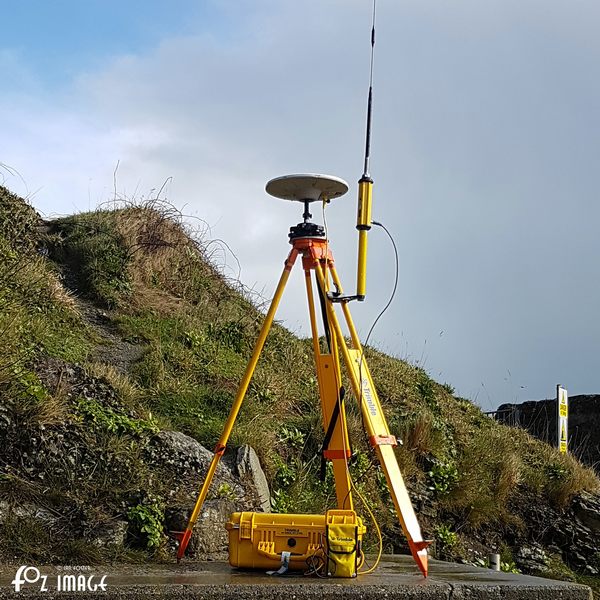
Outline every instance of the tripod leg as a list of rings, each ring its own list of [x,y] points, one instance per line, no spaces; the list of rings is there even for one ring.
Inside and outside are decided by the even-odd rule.
[[[185,531],[181,538],[176,560],[182,559],[191,537],[192,531],[206,497],[219,462],[225,451],[227,442],[229,438],[249,385],[274,318],[277,309],[289,277],[290,272],[298,255],[298,251],[293,248],[287,259],[281,276],[254,348],[252,356],[247,367],[220,438],[215,448],[213,457]]]
[[[339,509],[353,510],[353,504],[351,490],[351,484],[348,469],[348,460],[351,454],[348,438],[344,401],[341,395],[341,373],[335,333],[333,331],[328,337],[330,341],[330,354],[321,353],[318,334],[313,291],[310,270],[306,269],[305,277],[316,369],[323,416],[323,424],[326,435],[329,439],[323,449],[323,457],[332,461],[335,483],[337,503]]]
[[[385,474],[388,485],[400,522],[414,559],[422,573],[427,576],[428,565],[427,550],[428,542],[423,540],[419,525],[393,450],[395,439],[390,434],[363,352],[348,306],[343,304],[344,315],[351,336],[353,348],[348,348],[332,304],[329,300],[327,304],[328,317],[338,337],[355,396],[359,404],[371,444],[375,449]],[[326,282],[322,270],[318,265],[315,270],[321,287],[325,289]],[[332,275],[339,288],[339,280],[333,267]]]

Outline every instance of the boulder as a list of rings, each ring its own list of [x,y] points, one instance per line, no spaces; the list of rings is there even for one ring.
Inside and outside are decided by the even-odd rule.
[[[198,557],[209,557],[217,558],[221,557],[227,552],[228,544],[228,533],[224,525],[230,520],[230,515],[238,509],[234,501],[229,499],[219,498],[220,499],[207,500],[204,504],[196,522],[186,553]],[[184,532],[193,508],[171,507],[165,511],[165,528],[171,532]]]
[[[180,475],[187,475],[205,473],[214,454],[193,438],[180,432],[174,431],[160,431],[153,439],[148,451],[151,462],[166,467]],[[231,477],[232,475],[228,468],[221,462],[217,470],[217,477]]]
[[[236,464],[236,470],[242,482],[246,481],[252,485],[256,492],[258,502],[262,512],[271,512],[271,501],[270,492],[267,480],[257,455],[253,448],[248,445],[244,445],[238,449]]]

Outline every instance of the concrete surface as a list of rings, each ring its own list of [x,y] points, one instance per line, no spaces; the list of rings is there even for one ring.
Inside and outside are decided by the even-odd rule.
[[[0,567],[0,598],[75,598],[85,596],[98,596],[126,600],[138,600],[151,597],[178,600],[255,600],[264,598],[271,600],[337,599],[390,600],[396,599],[421,600],[481,600],[485,599],[528,600],[592,600],[591,589],[583,586],[527,576],[504,573],[458,564],[430,560],[430,575],[426,580],[420,575],[410,556],[385,556],[374,573],[349,580],[309,578],[300,574],[281,577],[270,577],[260,572],[243,572],[231,569],[225,562],[186,562],[179,565],[128,565],[81,567],[38,567],[40,574],[47,577],[45,593],[40,590],[41,581],[25,585],[17,595],[11,584],[19,565]],[[57,576],[84,575],[86,579],[93,575],[92,584],[99,582],[102,575],[106,575],[107,592],[57,592]],[[36,571],[28,571],[28,579],[34,579]]]

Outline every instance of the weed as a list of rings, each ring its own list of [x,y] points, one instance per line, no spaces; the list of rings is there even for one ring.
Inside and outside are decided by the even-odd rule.
[[[500,562],[500,571],[505,572],[519,574],[521,573],[520,569],[516,565],[513,560],[503,561],[502,559]],[[474,566],[478,566],[482,568],[490,568],[490,562],[488,557],[483,558],[479,557],[473,562]]]
[[[390,497],[389,487],[384,473],[382,469],[378,466],[375,470],[375,481],[381,498],[385,500]]]
[[[116,411],[111,408],[102,405],[97,400],[84,398],[79,398],[77,405],[77,412],[83,416],[86,420],[91,422],[96,428],[107,431],[114,434],[126,434],[139,436],[146,434],[156,434],[160,430],[151,415],[151,413],[148,420],[137,419]]]
[[[127,295],[132,290],[128,270],[130,256],[122,238],[115,232],[114,217],[108,213],[96,212],[66,218],[53,222],[57,237],[52,253],[53,257],[67,263],[78,278],[82,291],[92,298],[109,307],[114,307],[118,305],[123,295]]]
[[[550,463],[544,467],[545,474],[548,480],[555,481],[564,481],[567,475],[568,475],[568,471],[566,467],[556,463]]]
[[[188,348],[192,349],[192,350],[201,348],[202,344],[205,343],[205,337],[202,333],[195,331],[192,330],[184,332],[184,342]]]
[[[3,350],[0,357],[0,383],[13,379],[18,372],[34,355],[43,351],[53,356],[59,356],[71,360],[81,360],[90,345],[78,315],[58,300],[54,288],[56,281],[47,261],[38,255],[22,254],[9,248],[5,239],[0,234],[0,334],[2,338]]]
[[[441,543],[443,548],[447,550],[451,550],[456,545],[458,541],[458,537],[457,533],[453,532],[448,525],[443,524],[436,527],[436,537]]]
[[[19,517],[9,514],[0,525],[0,546],[7,555],[18,556],[25,560],[29,560],[33,562],[45,562],[52,558],[52,542],[51,531],[39,521],[31,517]]]
[[[450,436],[446,424],[438,417],[428,410],[424,409],[416,414],[402,420],[402,425],[398,426],[393,422],[394,426],[401,430],[403,442],[408,451],[415,453],[418,456],[433,456],[439,459],[443,459],[452,454],[450,449],[453,447],[453,441]]]
[[[36,229],[41,220],[35,210],[26,202],[2,186],[0,186],[0,230],[13,249],[22,252],[29,252],[33,250],[37,243],[37,234]]]
[[[292,500],[289,495],[286,491],[282,489],[278,489],[273,492],[271,500],[271,504],[273,512],[278,513],[283,513],[283,514],[292,512],[293,508]]]
[[[42,402],[49,398],[49,393],[35,374],[30,371],[15,367],[14,372],[15,377],[14,384],[17,396],[20,400]]]
[[[506,561],[508,562],[502,561],[500,563],[500,567],[501,571],[505,572],[518,574],[522,572],[520,570],[515,563],[511,560],[512,561]]]
[[[116,391],[118,396],[121,401],[128,405],[136,408],[140,405],[141,397],[141,389],[126,375],[122,373],[114,367],[105,363],[98,362],[86,363],[86,371],[91,375],[106,382]]]
[[[208,334],[214,339],[222,343],[236,352],[241,353],[245,347],[245,331],[242,322],[230,321],[218,326],[214,326],[209,323]]]
[[[216,494],[218,498],[233,500],[237,500],[237,496],[234,490],[229,483],[225,482],[219,485],[219,487]]]
[[[274,376],[266,375],[263,370],[259,370],[255,374],[251,383],[249,392],[261,403],[267,404],[271,403],[276,399],[277,395],[275,392],[274,387],[276,384]]]
[[[559,453],[558,450],[536,440],[534,443],[539,446],[540,451],[535,460],[530,465],[529,475],[533,483],[548,496],[556,506],[563,507],[569,502],[571,498],[582,491],[597,492],[599,488],[595,474],[589,467],[584,467],[572,455]]]
[[[61,546],[61,560],[62,564],[71,565],[88,565],[100,563],[103,558],[101,550],[84,539],[75,539],[73,540],[65,540]]]
[[[428,488],[434,492],[439,497],[447,495],[456,484],[459,478],[459,474],[455,465],[450,463],[437,462],[427,474],[430,482]]]
[[[279,429],[278,438],[278,442],[285,445],[289,445],[296,448],[301,448],[305,443],[305,435],[295,427],[290,427],[284,426]]]
[[[213,446],[220,434],[264,315],[259,300],[253,303],[238,285],[231,285],[209,261],[212,245],[189,235],[178,214],[154,203],[62,219],[52,225],[51,254],[57,265],[34,252],[40,240],[35,228],[38,219],[28,208],[14,222],[1,212],[11,208],[0,195],[0,332],[4,346],[0,358],[0,395],[18,406],[15,411],[24,436],[31,435],[33,426],[65,422],[65,430],[74,429],[85,456],[89,452],[92,464],[69,454],[70,445],[59,446],[61,472],[43,486],[26,481],[29,475],[19,470],[0,480],[0,496],[8,502],[39,502],[50,488],[58,506],[101,506],[106,514],[117,514],[139,489],[152,490],[155,500],[139,502],[129,511],[130,534],[141,548],[155,550],[162,542],[162,503],[173,480],[147,462],[144,450],[148,437],[158,430],[157,422],[192,436],[205,446]],[[515,507],[532,492],[541,501],[565,504],[574,493],[599,488],[594,473],[517,430],[500,427],[467,400],[454,397],[452,386],[436,384],[423,370],[367,347],[366,354],[391,430],[405,441],[395,451],[409,490],[430,486],[440,514],[468,530],[491,522],[504,532],[521,518]],[[310,339],[301,340],[275,323],[232,436],[231,445],[250,443],[257,451],[273,490],[273,509],[283,512],[320,512],[336,504],[332,464],[328,461],[324,483],[319,478],[319,460],[314,460],[324,436]],[[88,297],[115,308],[113,315],[123,338],[145,346],[145,355],[132,366],[130,377],[97,363],[86,363],[87,371],[109,383],[117,395],[107,404],[86,397],[73,400],[43,386],[32,370],[37,356],[50,355],[81,364],[98,343],[77,312],[77,301],[61,286],[61,270]],[[347,420],[356,459],[350,468],[362,495],[374,510],[386,540],[397,538],[398,525],[382,470],[371,463],[358,407],[348,398]],[[85,556],[79,541],[60,537],[64,552],[32,521],[0,525],[1,555],[53,561],[59,556]],[[435,536],[456,554],[461,548],[448,524]],[[224,484],[216,493],[227,499],[235,491]],[[73,428],[73,403],[78,418],[88,426]],[[15,550],[22,536],[24,553]],[[129,551],[113,550],[126,559]]]
[[[12,505],[30,503],[39,503],[44,495],[37,485],[27,480],[12,472],[0,473],[0,498]]]
[[[129,531],[138,546],[144,547],[149,550],[155,550],[159,548],[162,542],[164,536],[163,532],[164,526],[164,511],[162,505],[158,503],[140,504],[129,509],[127,513],[127,517],[129,521],[130,527]]]
[[[296,479],[297,475],[296,469],[284,462],[280,462],[280,466],[277,470],[275,478],[276,482],[280,487],[285,488],[289,487]]]
[[[435,414],[439,414],[439,406],[436,399],[435,389],[435,385],[432,379],[428,377],[424,371],[420,371],[417,382],[417,389],[419,394],[431,411]]]

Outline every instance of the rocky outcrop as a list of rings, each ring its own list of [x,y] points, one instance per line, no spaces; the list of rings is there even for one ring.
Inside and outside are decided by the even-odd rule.
[[[542,573],[547,570],[549,555],[553,553],[573,569],[591,575],[597,575],[600,571],[600,558],[597,551],[600,546],[600,496],[584,492],[573,499],[570,506],[562,510],[536,505],[534,501],[526,510],[528,519],[528,530],[540,532],[536,545],[531,539],[521,539],[516,535],[515,546],[524,549],[516,553],[516,562],[525,571]]]
[[[98,550],[127,546],[132,541],[130,509],[141,506],[155,506],[164,516],[164,532],[184,531],[213,454],[193,438],[181,432],[167,430],[157,431],[158,427],[140,419],[132,409],[121,402],[114,388],[105,379],[92,376],[81,366],[46,357],[35,364],[36,373],[47,389],[55,390],[60,400],[47,404],[54,412],[35,413],[27,429],[23,428],[24,409],[16,399],[0,398],[0,506],[0,537],[4,528],[25,527],[63,541],[82,539]],[[269,488],[256,453],[250,446],[229,450],[218,467],[189,548],[199,556],[221,556],[227,551],[228,539],[224,525],[234,511],[264,511],[270,509]],[[88,491],[105,494],[101,509],[83,498]],[[91,408],[95,413],[81,413],[81,406]]]
[[[227,551],[228,535],[224,525],[230,520],[231,513],[238,511],[270,511],[270,494],[266,478],[254,449],[245,444],[233,456],[220,462],[211,485],[209,498],[204,504],[195,526],[193,535],[187,552],[198,556],[221,556]],[[170,532],[180,532],[185,530],[201,484],[214,454],[192,438],[180,432],[170,431],[161,431],[153,439],[147,451],[149,463],[158,468],[166,468],[177,475],[177,483],[172,492],[173,498],[186,498],[182,503],[179,499],[165,509],[165,528]]]
[[[600,395],[574,395],[569,398],[569,433],[568,437],[569,449],[581,462],[594,468],[600,473]],[[556,445],[557,434],[556,399],[537,401],[529,401],[519,404],[504,404],[499,407],[496,414],[496,419],[506,425],[521,427],[536,437],[551,444]]]

